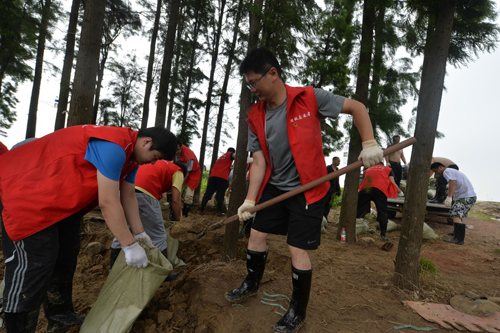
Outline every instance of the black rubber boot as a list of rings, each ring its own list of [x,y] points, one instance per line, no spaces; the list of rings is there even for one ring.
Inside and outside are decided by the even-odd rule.
[[[381,223],[379,222],[380,229],[381,235],[381,240],[386,242],[386,241],[390,240],[388,239],[390,238],[386,237],[387,225],[389,223]]]
[[[306,311],[308,303],[311,285],[312,275],[312,269],[306,271],[302,270],[299,270],[292,266],[292,274],[293,290],[292,297],[288,311],[285,314],[274,327],[274,332],[285,333],[293,333],[298,332],[305,321],[306,317]]]
[[[204,197],[203,197],[200,208],[200,214],[205,214],[205,210],[204,212],[205,207],[207,204],[209,200],[210,199],[208,199]]]
[[[109,270],[110,272],[121,250],[121,248],[110,248],[110,266]]]
[[[188,217],[189,210],[191,209],[192,205],[190,204],[185,204],[183,205],[182,214],[184,218]]]
[[[47,332],[57,333],[68,331],[72,326],[81,325],[86,317],[78,315],[74,310],[72,296],[72,281],[61,282],[60,281],[53,284],[49,289],[43,304],[44,312],[48,322],[47,328]]]
[[[7,332],[24,333],[35,333],[38,320],[39,309],[28,312],[14,313],[6,313],[4,318],[5,322],[5,327]]]
[[[259,290],[259,286],[264,272],[268,251],[263,252],[259,252],[247,250],[247,268],[248,274],[243,282],[240,287],[231,290],[226,293],[225,298],[231,302],[238,302],[244,299],[257,294]]]
[[[48,322],[47,329],[47,333],[60,333],[67,332],[71,327],[83,324],[85,317],[81,316],[74,312],[67,312],[61,313],[47,318]]]
[[[442,203],[446,198],[446,184],[439,184],[441,185],[436,185],[436,194],[434,198],[429,201],[429,203]]]
[[[454,223],[454,238],[450,239],[446,239],[443,241],[450,243],[461,245],[465,244],[464,243],[465,231],[465,224],[461,223]]]
[[[221,203],[217,202],[217,207],[218,213],[217,211],[217,216],[223,216],[226,214],[223,211],[223,202]]]

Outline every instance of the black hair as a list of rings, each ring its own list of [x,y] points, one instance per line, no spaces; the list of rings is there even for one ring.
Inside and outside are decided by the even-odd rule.
[[[151,137],[152,143],[150,150],[155,150],[159,151],[162,155],[163,159],[170,160],[174,158],[177,147],[176,145],[177,139],[173,133],[166,129],[162,127],[152,127],[144,129],[140,129],[138,133],[138,138],[147,137]]]
[[[182,139],[181,138],[177,138],[177,145],[181,147],[182,147],[183,143],[182,144]]]
[[[438,162],[433,162],[435,163],[432,163],[430,168],[431,170],[436,169],[438,169],[440,166],[445,167],[442,163]]]
[[[332,159],[332,161],[336,159],[340,159],[339,160],[341,159],[337,156],[334,156]]]
[[[277,70],[279,78],[282,78],[282,73],[281,68],[278,61],[272,52],[267,49],[263,47],[259,47],[249,52],[240,65],[239,70],[240,75],[243,75],[250,71],[264,75],[269,69],[273,67]]]
[[[182,171],[184,176],[185,176],[187,172],[187,168],[186,165],[178,162],[172,162],[176,165],[181,168]]]
[[[227,149],[227,152],[230,152],[235,153],[236,152],[234,148],[231,147]]]

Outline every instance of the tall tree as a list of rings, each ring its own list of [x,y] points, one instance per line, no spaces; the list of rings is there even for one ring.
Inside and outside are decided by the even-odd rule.
[[[26,134],[26,138],[31,138],[35,136],[36,128],[36,122],[40,89],[42,74],[45,45],[49,32],[48,31],[51,19],[53,19],[52,6],[52,0],[40,1],[41,11],[41,17],[37,47],[37,51],[35,69],[29,110]]]
[[[234,165],[232,188],[236,189],[231,192],[231,198],[228,209],[228,215],[232,215],[236,214],[239,207],[244,201],[246,193],[246,168],[247,156],[241,152],[246,152],[246,148],[248,140],[248,126],[246,122],[246,112],[252,103],[251,91],[246,87],[245,82],[242,82],[241,89],[237,144],[236,149],[237,153]],[[249,15],[249,24],[248,47],[247,53],[257,47],[259,40],[259,35],[261,27],[262,12],[263,0],[255,0],[248,3]],[[235,259],[237,252],[239,223],[226,224],[223,242],[222,260]]]
[[[169,84],[174,48],[176,29],[179,18],[179,14],[180,0],[171,0],[170,7],[168,25],[167,36],[165,40],[162,66],[158,96],[157,109],[156,113],[155,126],[165,126]]]
[[[121,0],[107,0],[109,10],[105,14],[103,33],[103,39],[101,45],[101,56],[97,74],[97,82],[93,110],[92,124],[96,124],[97,115],[104,72],[107,60],[111,51],[116,51],[117,47],[115,43],[116,39],[120,36],[127,38],[138,33],[142,25],[139,15],[131,10],[130,4]]]
[[[150,47],[150,51],[148,59],[148,64],[145,90],[143,108],[143,114],[142,119],[141,128],[147,128],[147,125],[149,117],[149,110],[150,98],[153,85],[154,82],[153,77],[153,68],[155,59],[156,45],[159,25],[161,14],[162,0],[157,0],[157,3],[153,27],[151,35]]]
[[[8,129],[16,119],[15,107],[18,101],[15,95],[17,91],[18,84],[25,81],[33,79],[32,69],[28,62],[34,58],[37,42],[37,35],[39,22],[37,18],[37,1],[30,0],[26,1],[16,0],[10,1],[0,1],[0,109],[0,135],[5,135],[4,129]]]
[[[96,79],[99,63],[99,55],[103,29],[106,2],[99,0],[87,0],[83,20],[79,51],[78,54],[69,115],[68,120],[68,126],[92,123],[93,107]]]
[[[424,59],[417,112],[417,118],[415,132],[417,143],[413,148],[411,157],[412,167],[409,171],[407,187],[408,191],[402,223],[402,228],[398,250],[396,257],[394,283],[401,288],[413,290],[420,288],[418,272],[425,210],[428,175],[436,133],[444,82],[447,61],[454,63],[466,63],[470,58],[469,52],[473,52],[477,55],[478,50],[490,50],[495,48],[499,30],[496,25],[486,22],[485,19],[494,19],[496,15],[493,3],[488,0],[467,1],[457,0],[442,0],[440,1],[411,1],[407,3],[417,18],[415,26],[422,22],[426,22],[427,26],[425,38],[425,44],[422,48],[414,47],[420,40],[412,38],[416,36],[413,29],[408,30],[413,52],[423,52]],[[457,28],[453,28],[456,22]]]
[[[205,160],[206,140],[207,136],[210,113],[212,105],[213,92],[214,88],[215,80],[214,81],[216,67],[219,54],[220,37],[221,37],[224,14],[226,4],[226,0],[220,0],[218,9],[219,15],[217,22],[216,29],[213,46],[211,60],[211,66],[209,78],[207,96],[205,110],[202,133],[202,137],[200,149],[199,161],[200,165],[204,165]],[[216,137],[214,140],[214,146],[217,145],[217,152],[218,150],[218,141]],[[219,110],[219,114],[223,113],[223,110]],[[219,154],[215,154],[216,156]]]
[[[357,71],[357,75],[355,99],[366,105],[368,101],[369,85],[373,47],[373,35],[375,11],[375,0],[365,0],[363,8],[362,29],[360,47],[360,53]],[[351,243],[355,242],[356,236],[355,224],[360,170],[356,169],[346,174],[345,182],[342,200],[341,211],[339,219],[339,226],[336,238],[340,239],[340,233],[343,227],[346,229],[347,242]],[[361,138],[355,126],[351,121],[348,161],[348,165],[356,161],[361,151]]]
[[[67,114],[70,89],[71,75],[73,65],[77,26],[79,10],[81,0],[73,0],[69,19],[69,23],[66,38],[66,47],[60,85],[59,97],[54,130],[62,129],[65,125],[66,115]]]

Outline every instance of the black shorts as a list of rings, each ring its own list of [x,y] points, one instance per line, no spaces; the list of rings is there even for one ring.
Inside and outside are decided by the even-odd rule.
[[[257,212],[252,228],[258,231],[265,233],[283,235],[287,235],[287,244],[305,250],[317,249],[320,244],[321,232],[321,226],[323,217],[324,203],[324,198],[312,204],[307,204],[304,194],[301,193]],[[279,189],[273,185],[268,184],[264,190],[260,202],[265,202],[286,192]]]

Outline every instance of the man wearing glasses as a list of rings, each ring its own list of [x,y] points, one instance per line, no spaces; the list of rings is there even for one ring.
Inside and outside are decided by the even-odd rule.
[[[280,65],[274,55],[265,48],[257,48],[248,54],[240,66],[240,74],[244,75],[248,88],[261,100],[247,111],[249,129],[247,149],[253,153],[253,164],[247,196],[245,201],[238,211],[240,221],[245,221],[253,216],[247,210],[255,206],[255,202],[264,202],[316,179],[326,174],[326,164],[324,160],[320,119],[324,117],[338,118],[339,113],[351,114],[363,141],[363,149],[359,157],[367,168],[383,160],[383,155],[374,138],[371,123],[365,106],[359,102],[333,94],[323,90],[310,87],[291,87],[282,82]],[[263,275],[267,254],[266,238],[268,233],[287,235],[287,243],[291,254],[293,291],[289,309],[275,326],[274,332],[297,332],[305,320],[312,275],[312,266],[307,250],[317,249],[320,243],[321,227],[324,205],[323,201],[329,187],[328,182],[262,210],[255,216],[249,240],[247,252],[247,264],[248,274],[241,286],[226,293],[226,298],[235,303],[258,293],[260,281]]]

